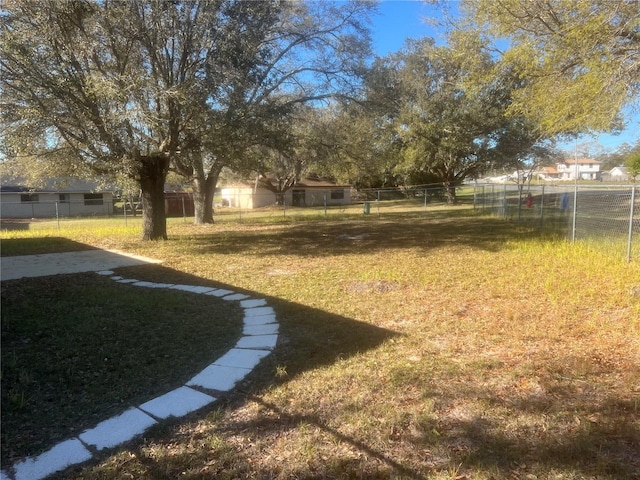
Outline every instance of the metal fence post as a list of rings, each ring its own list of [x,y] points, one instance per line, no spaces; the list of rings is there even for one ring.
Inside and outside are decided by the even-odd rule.
[[[631,198],[630,212],[629,223],[628,240],[627,257],[627,263],[631,262],[631,252],[633,232],[633,226],[635,205],[636,189],[635,183],[632,187]]]
[[[327,194],[325,190],[323,197],[324,197],[324,212],[326,218],[327,216]]]
[[[60,230],[60,225],[59,210],[59,206],[57,200],[55,203],[55,208],[57,224],[57,229]]]
[[[545,185],[542,185],[541,195],[540,210],[540,227],[543,228],[544,224],[544,207],[545,189]]]
[[[493,185],[491,185],[491,205],[490,207],[492,211],[496,211],[495,210],[494,204],[496,203],[497,198],[495,192],[495,186]]]
[[[572,242],[575,242],[577,237],[576,227],[577,219],[577,206],[578,188],[577,183],[574,188],[574,203],[573,208],[572,229]]]
[[[521,222],[522,218],[522,195],[524,186],[523,184],[522,189],[518,183],[518,222]]]
[[[476,202],[477,196],[477,186],[474,182],[473,195],[473,207],[475,211],[476,209],[476,208],[477,200]]]
[[[485,187],[486,186],[482,185],[482,194],[481,192],[482,198],[482,211],[483,215],[485,213],[486,205],[486,200]]]
[[[505,183],[503,190],[503,217],[505,220],[508,216],[507,213],[508,209],[507,190],[507,186]]]

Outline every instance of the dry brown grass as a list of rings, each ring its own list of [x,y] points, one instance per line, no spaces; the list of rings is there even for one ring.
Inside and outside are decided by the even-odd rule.
[[[208,413],[153,431],[145,440],[105,457],[99,464],[64,474],[65,478],[91,479],[136,478],[275,478],[592,479],[640,479],[640,298],[634,291],[640,284],[640,262],[627,264],[589,245],[573,245],[490,219],[470,218],[440,219],[402,217],[396,220],[294,224],[273,226],[227,225],[199,228],[181,225],[171,231],[169,243],[139,244],[131,237],[110,238],[109,244],[164,260],[164,266],[268,298],[276,309],[281,326],[280,345],[249,379]]]

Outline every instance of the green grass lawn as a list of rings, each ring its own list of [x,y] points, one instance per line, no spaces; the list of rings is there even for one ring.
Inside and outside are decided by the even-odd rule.
[[[156,478],[284,478],[583,479],[639,478],[640,466],[640,262],[627,263],[594,244],[573,243],[524,227],[457,211],[455,217],[435,212],[313,221],[293,221],[273,225],[228,222],[202,228],[176,221],[169,222],[169,242],[139,243],[136,229],[107,231],[112,227],[40,231],[39,236],[50,235],[97,247],[110,246],[163,260],[163,273],[147,268],[140,275],[185,275],[203,282],[218,282],[269,300],[276,310],[282,328],[277,348],[238,390],[201,415],[155,429],[141,441],[103,456],[99,463],[65,473],[60,477],[81,479]]]
[[[2,387],[2,465],[24,456],[36,454],[134,405],[139,404],[180,386],[235,344],[242,330],[242,312],[239,306],[208,296],[169,290],[144,289],[121,284],[93,272],[7,281],[2,283],[2,344],[1,355]],[[130,278],[159,277],[165,282],[178,278],[172,272],[155,265],[134,269],[120,269],[120,273],[131,272]]]

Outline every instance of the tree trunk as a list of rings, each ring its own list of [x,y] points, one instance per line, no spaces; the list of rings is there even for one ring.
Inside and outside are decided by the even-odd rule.
[[[194,224],[214,224],[213,213],[213,189],[208,188],[209,179],[203,181],[202,179],[194,179],[192,182],[194,206],[195,213]]]
[[[455,205],[457,203],[456,192],[456,186],[449,182],[444,182],[444,187],[445,193],[447,200],[447,204],[451,205]]]
[[[194,224],[214,224],[214,219],[213,200],[218,179],[221,168],[212,168],[206,178],[195,178],[192,182],[193,193],[195,213]]]
[[[167,238],[164,187],[169,165],[169,158],[163,154],[158,154],[151,156],[143,157],[141,160],[142,165],[140,171],[140,185],[142,193],[142,209],[143,213],[142,224],[143,228],[142,235],[142,240],[166,240]]]

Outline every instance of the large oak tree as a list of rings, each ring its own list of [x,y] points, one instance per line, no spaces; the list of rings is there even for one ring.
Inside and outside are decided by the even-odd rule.
[[[302,143],[309,143],[299,115],[303,104],[317,106],[332,99],[353,97],[358,90],[370,51],[370,40],[366,22],[375,4],[367,1],[354,0],[345,2],[282,2],[276,19],[255,15],[250,17],[251,23],[242,26],[243,35],[228,43],[235,54],[226,56],[227,62],[217,62],[224,73],[223,82],[214,88],[220,93],[212,103],[202,135],[202,154],[185,163],[176,162],[177,171],[192,180],[196,210],[196,224],[213,222],[212,199],[220,170],[225,167],[240,171],[262,171],[265,179],[278,171],[265,171],[269,164],[281,166],[293,163]],[[238,14],[230,15],[227,28],[232,28],[243,17],[242,12],[266,8],[267,2],[237,2]],[[286,185],[290,186],[292,180],[287,173]],[[279,188],[267,182],[265,186]]]
[[[178,157],[188,155],[192,148],[190,132],[201,118],[208,96],[203,84],[207,75],[207,58],[216,51],[216,27],[221,1],[190,2],[136,1],[119,2],[83,0],[60,2],[53,0],[21,0],[10,3],[1,20],[0,44],[3,144],[14,156],[35,155],[57,162],[78,162],[95,174],[126,175],[138,183],[142,192],[143,214],[143,239],[166,239],[166,223],[164,205],[164,184],[170,164]]]
[[[80,166],[83,172],[127,176],[140,184],[143,201],[143,239],[166,239],[163,189],[168,170],[173,169],[193,182],[198,223],[212,221],[212,195],[221,168],[240,160],[249,146],[273,143],[278,131],[267,128],[273,118],[287,114],[293,104],[348,93],[367,53],[369,38],[363,25],[371,4],[354,0],[341,5],[312,2],[217,0],[190,1],[136,0],[125,2],[86,0],[19,0],[8,5],[0,20],[0,54],[2,106],[2,150],[6,158],[25,157]]]
[[[371,96],[380,97],[374,90],[381,89],[390,100],[389,111],[394,112],[390,120],[401,143],[400,161],[395,166],[395,172],[406,177],[421,175],[435,179],[444,186],[450,203],[455,203],[455,188],[469,178],[476,178],[490,169],[517,165],[525,159],[544,150],[541,139],[537,134],[535,126],[522,117],[507,117],[506,112],[510,104],[511,93],[518,83],[511,71],[494,70],[494,59],[480,48],[437,46],[432,39],[426,39],[408,42],[404,50],[379,61],[379,75],[386,76],[386,80],[374,82]],[[493,70],[493,75],[482,74]]]

